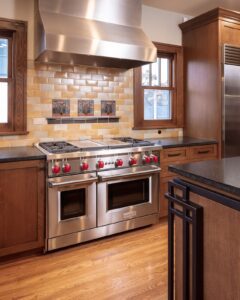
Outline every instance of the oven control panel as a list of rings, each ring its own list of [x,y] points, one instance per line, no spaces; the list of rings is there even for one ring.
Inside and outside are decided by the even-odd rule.
[[[77,158],[63,159],[53,160],[49,162],[48,167],[48,176],[51,177],[78,174],[83,173],[100,171],[113,169],[117,169],[151,164],[160,165],[160,151],[147,151],[145,152],[136,152],[120,154],[110,155],[112,156],[107,155],[99,157],[85,157]]]

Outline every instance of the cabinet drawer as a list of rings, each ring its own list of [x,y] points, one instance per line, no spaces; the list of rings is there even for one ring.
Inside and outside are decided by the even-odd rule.
[[[161,162],[172,162],[186,160],[187,158],[187,148],[183,147],[179,148],[164,149],[162,152],[161,150]]]
[[[202,146],[198,146],[190,147],[189,150],[189,158],[192,159],[200,159],[198,160],[206,159],[217,158],[217,146],[215,145],[206,145]]]

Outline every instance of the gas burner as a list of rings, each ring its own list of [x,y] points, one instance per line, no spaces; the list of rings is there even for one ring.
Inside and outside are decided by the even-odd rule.
[[[155,144],[153,143],[152,142],[140,139],[136,139],[129,137],[116,137],[118,138],[113,138],[116,140],[127,143],[131,143],[133,147],[147,146],[151,146]]]
[[[39,144],[42,148],[50,153],[56,153],[54,154],[62,153],[66,153],[75,152],[81,150],[76,146],[71,144],[63,141],[58,141],[56,142],[47,142],[39,143]]]

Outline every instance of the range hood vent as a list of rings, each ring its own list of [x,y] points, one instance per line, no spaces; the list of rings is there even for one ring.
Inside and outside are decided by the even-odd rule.
[[[151,63],[155,61],[157,52],[155,47],[151,41],[141,29],[141,14],[142,6],[141,0],[35,0],[35,55],[36,61],[47,63],[76,64],[80,64],[103,67],[108,67],[128,69]]]

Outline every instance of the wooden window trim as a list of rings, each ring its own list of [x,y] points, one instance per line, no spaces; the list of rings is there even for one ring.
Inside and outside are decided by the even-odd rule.
[[[27,134],[27,122],[26,99],[26,89],[27,67],[27,22],[0,18],[0,36],[8,38],[10,43],[11,54],[9,51],[9,59],[10,59],[8,72],[9,70],[8,78],[0,80],[2,82],[4,81],[9,83],[8,90],[9,94],[8,101],[8,123],[4,124],[0,124],[0,136],[7,135],[18,135]]]
[[[174,75],[175,82],[170,83],[171,88],[148,86],[142,86],[141,84],[142,80],[141,67],[135,68],[133,73],[134,91],[134,125],[133,129],[140,130],[147,129],[170,128],[179,128],[183,127],[183,48],[180,46],[173,45],[154,42],[154,43],[157,48],[158,53],[164,54],[167,57],[172,56],[173,60],[175,76]],[[173,90],[172,101],[172,120],[144,120],[144,89],[150,89],[169,90]]]

